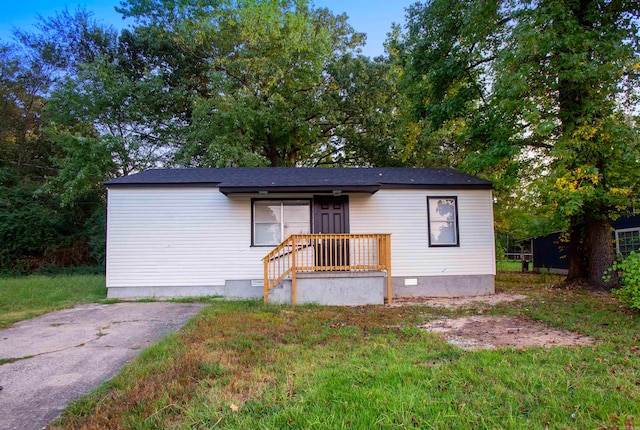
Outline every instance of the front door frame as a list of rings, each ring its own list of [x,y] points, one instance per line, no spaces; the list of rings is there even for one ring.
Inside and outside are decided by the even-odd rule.
[[[349,224],[349,215],[348,196],[314,196],[314,205],[313,216],[314,222],[313,229],[315,234],[348,234],[350,229]],[[349,240],[346,238],[332,238],[328,239],[318,240],[315,244],[315,249],[316,266],[320,270],[327,268],[334,271],[338,267],[342,267],[349,266]],[[342,229],[335,229],[335,223],[330,221],[332,231],[322,231],[321,205],[325,203],[334,204],[339,203],[341,207],[338,212],[341,212],[341,218],[340,222]],[[332,212],[338,208],[335,207],[324,209]]]

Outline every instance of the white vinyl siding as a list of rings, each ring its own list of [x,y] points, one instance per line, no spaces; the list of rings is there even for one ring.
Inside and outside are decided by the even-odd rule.
[[[262,279],[263,273],[262,259],[269,248],[251,248],[251,201],[249,197],[228,197],[219,192],[217,188],[118,188],[110,189],[108,198],[107,259],[107,287],[154,286],[222,286],[226,280],[249,279]]]
[[[262,259],[271,248],[252,246],[252,209],[251,196],[225,196],[214,187],[147,187],[141,188],[111,188],[108,195],[107,262],[107,287],[222,286],[228,280],[263,279]],[[349,194],[350,233],[392,233],[392,274],[399,277],[495,274],[494,244],[491,194],[489,190],[443,191],[382,189],[372,194]],[[457,196],[458,222],[460,247],[429,247],[426,196]],[[283,195],[274,195],[273,199],[310,199],[311,195]]]
[[[392,276],[397,277],[441,276],[458,275],[495,275],[495,260],[492,197],[490,190],[411,190],[383,189],[372,195],[349,195],[351,233],[391,233],[392,253]],[[429,247],[428,218],[426,196],[433,197],[457,197],[459,247]]]

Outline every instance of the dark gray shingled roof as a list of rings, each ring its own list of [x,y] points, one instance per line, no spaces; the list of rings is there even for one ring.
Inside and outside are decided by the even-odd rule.
[[[441,168],[199,168],[197,169],[154,169],[104,182],[107,187],[164,186],[196,185],[201,186],[217,186],[224,194],[266,191],[295,192],[319,192],[339,189],[345,192],[374,192],[381,188],[471,189],[492,189],[492,182],[451,169]]]

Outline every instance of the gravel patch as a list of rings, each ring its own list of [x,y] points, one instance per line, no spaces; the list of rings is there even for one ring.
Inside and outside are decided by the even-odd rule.
[[[440,335],[445,340],[451,344],[467,350],[509,348],[571,346],[586,346],[594,344],[593,338],[566,330],[554,328],[540,322],[525,319],[509,317],[479,316],[472,316],[454,319],[448,318],[426,322],[418,327]]]

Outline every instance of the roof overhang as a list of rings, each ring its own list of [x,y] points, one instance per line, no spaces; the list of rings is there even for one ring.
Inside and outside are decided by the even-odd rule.
[[[479,183],[457,184],[381,184],[379,188],[390,189],[423,189],[430,190],[428,189],[445,190],[473,190],[484,189],[489,190],[493,189],[493,184],[489,182],[487,183]]]
[[[198,183],[194,182],[156,183],[139,183],[131,182],[113,183],[108,181],[103,184],[107,189],[116,188],[218,188],[220,192],[226,195],[243,194],[254,194],[262,192],[273,193],[291,193],[295,194],[324,193],[332,193],[339,191],[342,193],[366,193],[373,194],[381,189],[426,189],[445,190],[484,189],[491,190],[493,187],[491,183],[483,184],[387,184],[365,185],[349,185],[287,186],[226,186],[217,182]]]
[[[343,186],[338,185],[330,186],[326,185],[318,186],[235,186],[227,186],[221,185],[218,190],[225,195],[242,194],[286,193],[300,194],[321,193],[334,193],[338,191],[341,193],[367,193],[372,194],[380,189],[380,185],[373,185],[353,186],[355,185]]]
[[[219,183],[213,182],[175,182],[171,183],[165,182],[152,183],[140,182],[141,183],[133,182],[117,182],[113,183],[109,181],[103,183],[106,189],[117,188],[195,188],[218,188]]]

